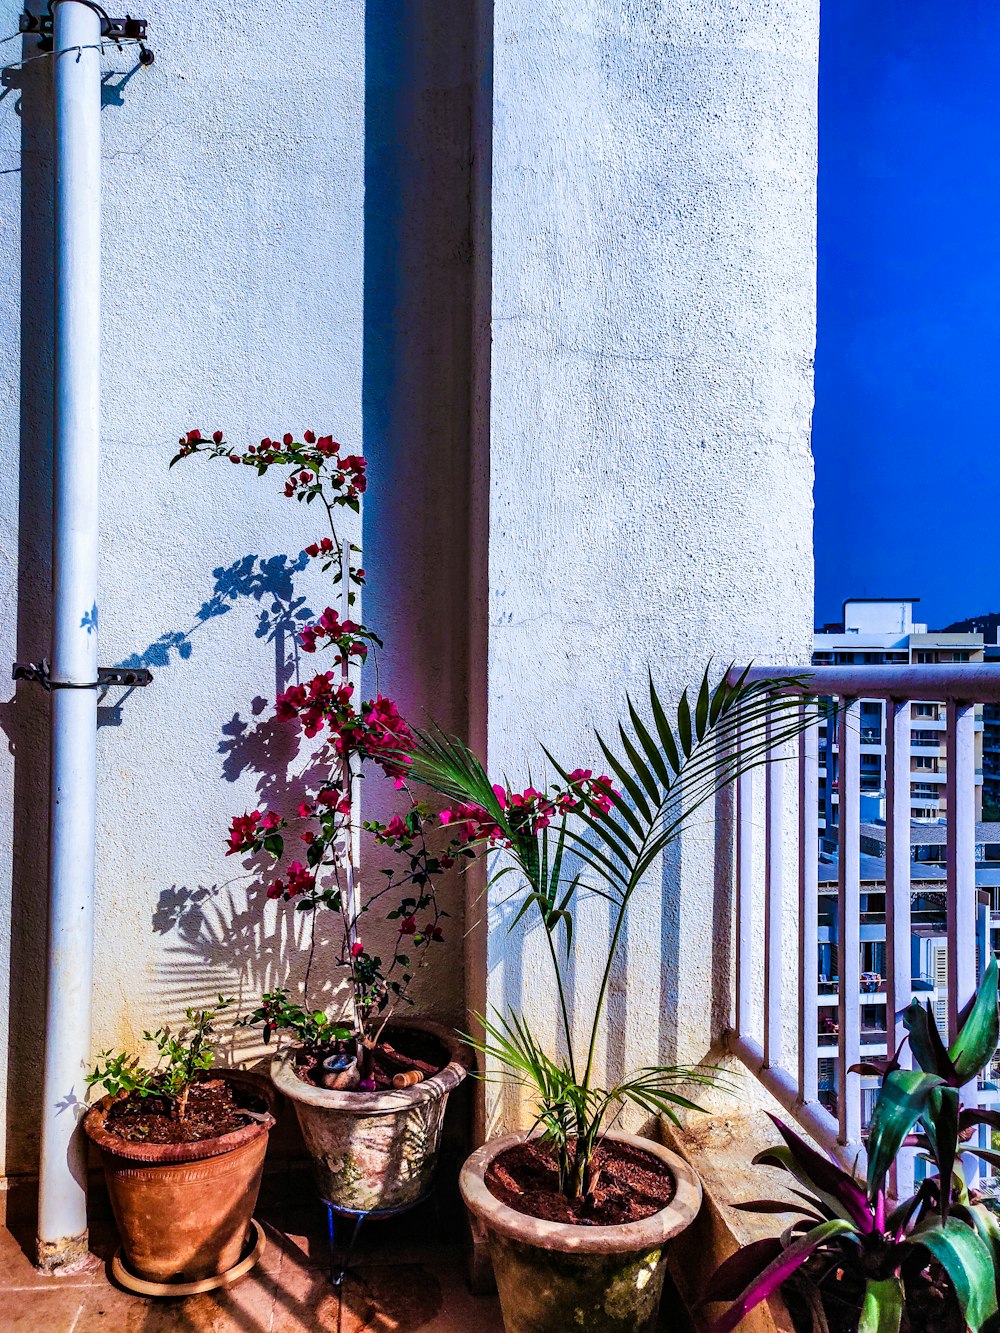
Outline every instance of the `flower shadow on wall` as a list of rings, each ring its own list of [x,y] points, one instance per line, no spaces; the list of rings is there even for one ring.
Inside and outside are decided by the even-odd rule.
[[[157,1000],[168,1010],[215,997],[220,977],[238,977],[250,996],[305,967],[303,960],[310,941],[308,924],[300,916],[289,922],[262,913],[246,892],[254,876],[251,872],[221,884],[189,886],[175,884],[162,891],[151,921],[155,934],[176,936],[158,970]],[[118,663],[124,668],[149,667],[159,672],[192,659],[199,629],[249,599],[260,605],[254,637],[273,646],[275,695],[299,678],[299,631],[315,617],[305,597],[296,591],[295,579],[310,563],[305,551],[293,558],[281,554],[265,557],[251,552],[213,571],[213,589],[184,629],[166,631],[143,649]],[[233,784],[246,773],[255,774],[257,798],[265,803],[278,793],[304,794],[312,775],[308,769],[292,772],[300,750],[299,735],[274,717],[266,699],[258,695],[223,723],[217,747],[224,781]],[[126,695],[113,706],[99,709],[99,725],[119,725]]]

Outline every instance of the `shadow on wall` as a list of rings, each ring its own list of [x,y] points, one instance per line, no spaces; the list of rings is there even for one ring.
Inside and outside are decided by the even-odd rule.
[[[477,244],[476,195],[489,188],[475,153],[475,101],[484,76],[484,35],[492,6],[468,0],[420,0],[401,6],[394,0],[368,0],[365,22],[365,145],[363,423],[370,482],[365,511],[365,564],[376,573],[365,593],[365,620],[376,627],[387,645],[380,659],[381,686],[416,726],[430,719],[482,748],[482,737],[474,733],[485,710],[485,672],[476,665],[485,658],[485,550],[478,560],[486,529],[485,498],[475,480],[487,457],[475,395],[489,369],[489,291],[478,282],[486,246]],[[440,1018],[463,1022],[466,990],[460,954],[430,998]],[[444,890],[456,940],[465,934],[464,885],[457,879]],[[389,814],[376,796],[368,813],[378,819]]]
[[[35,661],[49,654],[51,633],[52,451],[53,249],[51,63],[46,59],[4,72],[5,98],[0,104],[0,114],[21,116],[21,226],[20,437],[16,635],[17,660]],[[37,1156],[38,1086],[23,1073],[36,1068],[43,1043],[45,996],[46,889],[48,874],[49,710],[47,694],[35,683],[20,682],[10,700],[0,706],[0,717],[14,760],[14,780],[9,1007],[8,1064],[6,1073],[8,1158],[15,1170],[31,1170]],[[16,103],[5,94],[10,89],[17,89]]]

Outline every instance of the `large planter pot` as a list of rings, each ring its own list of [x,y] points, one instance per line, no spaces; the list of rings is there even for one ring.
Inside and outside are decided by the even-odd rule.
[[[466,1077],[468,1067],[461,1043],[444,1027],[430,1022],[414,1020],[390,1024],[389,1035],[412,1029],[433,1036],[448,1054],[450,1062],[437,1074],[414,1087],[370,1093],[324,1089],[303,1081],[296,1073],[297,1050],[278,1053],[271,1064],[271,1077],[277,1089],[293,1101],[321,1199],[342,1210],[361,1213],[397,1211],[416,1204],[429,1192],[437,1160],[447,1096]]]
[[[703,1190],[697,1176],[685,1160],[653,1141],[621,1133],[606,1136],[652,1154],[668,1164],[676,1183],[676,1195],[668,1206],[642,1221],[610,1226],[584,1226],[540,1220],[507,1206],[489,1192],[484,1180],[488,1166],[498,1154],[524,1140],[525,1134],[512,1134],[489,1143],[469,1157],[461,1173],[460,1186],[464,1201],[484,1229],[497,1283],[506,1333],[565,1333],[576,1328],[591,1333],[651,1333],[655,1329],[664,1279],[666,1250],[669,1240],[690,1225],[699,1210]]]
[[[98,1147],[128,1271],[145,1282],[168,1284],[196,1282],[225,1274],[237,1265],[246,1244],[257,1199],[269,1132],[274,1123],[273,1115],[227,1134],[197,1142],[161,1145],[127,1141],[107,1130],[105,1124],[113,1099],[105,1096],[90,1109],[82,1122],[89,1139]],[[274,1111],[274,1093],[264,1078],[240,1071],[216,1070],[213,1075],[250,1090]]]

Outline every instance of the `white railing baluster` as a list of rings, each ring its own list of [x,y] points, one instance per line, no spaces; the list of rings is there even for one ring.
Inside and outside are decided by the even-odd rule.
[[[784,767],[780,750],[774,750],[765,771],[765,902],[764,925],[764,1057],[767,1066],[780,1066],[782,1062],[784,1009],[783,960],[783,787]],[[773,737],[773,725],[770,718],[766,724],[769,748]]]
[[[736,805],[737,833],[736,844],[737,1000],[736,1031],[740,1036],[752,1037],[753,945],[753,774],[751,769],[741,774],[737,781]]]
[[[893,699],[887,702],[885,722],[886,768],[886,849],[885,894],[887,1053],[890,1057],[898,1048],[901,1066],[910,1067],[911,1059],[900,1014],[912,997],[911,926],[911,853],[910,835],[911,813],[911,708],[908,700]],[[903,1148],[897,1160],[895,1181],[897,1197],[908,1197],[913,1187],[914,1160],[912,1151]]]
[[[975,872],[975,709],[971,704],[954,702],[947,709],[946,838],[947,961],[948,987],[948,1039],[953,1041],[958,1029],[961,1009],[972,996],[977,984],[976,954],[977,904]],[[975,1079],[961,1089],[961,1101],[966,1106],[979,1105],[978,1085]],[[966,1178],[971,1186],[978,1178],[978,1159],[969,1154],[962,1159]]]
[[[798,809],[799,976],[798,981],[799,1064],[798,1068],[799,1096],[804,1103],[818,1100],[818,1061],[817,1044],[818,1008],[818,858],[817,822],[818,818],[818,716],[816,705],[809,701],[802,708],[802,721],[814,720],[801,735],[799,744]]]
[[[838,951],[839,990],[838,1001],[838,1116],[841,1142],[848,1145],[861,1143],[861,1114],[860,1075],[847,1071],[860,1060],[860,703],[856,698],[843,701],[838,725],[839,767],[839,818]]]
[[[975,782],[974,767],[975,709],[967,703],[954,703],[948,707],[946,796],[947,804],[946,866],[948,962],[948,1038],[953,1041],[958,1027],[958,1014],[974,992],[976,985]]]

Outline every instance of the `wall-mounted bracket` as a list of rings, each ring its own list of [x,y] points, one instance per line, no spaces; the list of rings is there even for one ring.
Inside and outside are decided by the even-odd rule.
[[[111,42],[136,41],[140,46],[140,63],[144,65],[152,64],[154,54],[143,45],[147,35],[147,20],[134,18],[128,14],[123,18],[114,18],[107,15],[95,4],[100,17],[102,38]],[[48,12],[38,15],[25,11],[19,17],[19,31],[26,35],[37,35],[39,39],[39,50],[51,52],[53,45],[53,17],[50,4]]]
[[[113,685],[128,688],[145,687],[153,681],[152,672],[146,668],[107,667],[98,669],[98,679],[94,681],[54,681],[51,677],[48,659],[43,659],[38,663],[14,663],[11,677],[16,681],[20,680],[38,682],[45,690],[64,689],[97,689],[103,692]]]

